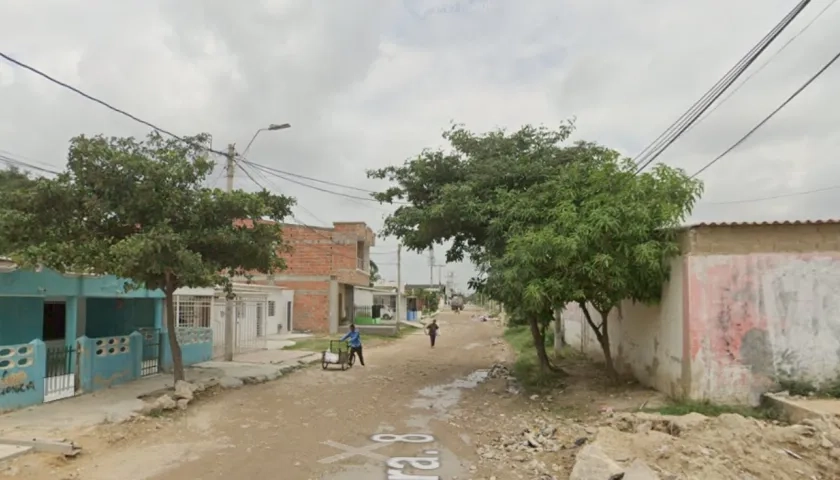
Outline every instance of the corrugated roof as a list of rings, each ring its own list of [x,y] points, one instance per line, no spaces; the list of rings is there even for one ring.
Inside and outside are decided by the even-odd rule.
[[[840,219],[815,219],[813,220],[797,220],[750,222],[703,222],[687,225],[683,228],[712,227],[723,227],[746,226],[777,226],[788,225],[792,226],[799,225],[812,225],[835,224],[840,224]]]

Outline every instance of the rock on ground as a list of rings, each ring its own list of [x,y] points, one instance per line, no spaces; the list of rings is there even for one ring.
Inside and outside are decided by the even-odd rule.
[[[603,451],[599,445],[591,444],[582,448],[578,454],[576,462],[568,480],[588,480],[603,479],[608,480],[614,475],[620,474],[625,471]]]

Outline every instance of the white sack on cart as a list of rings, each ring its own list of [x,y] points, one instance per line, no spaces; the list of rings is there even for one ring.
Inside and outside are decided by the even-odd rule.
[[[339,359],[339,355],[336,353],[325,351],[324,354],[324,360],[329,363],[338,363]]]

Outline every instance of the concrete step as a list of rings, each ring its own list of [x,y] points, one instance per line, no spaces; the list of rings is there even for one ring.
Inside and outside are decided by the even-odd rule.
[[[31,446],[10,445],[6,445],[0,444],[0,462],[7,461],[19,456],[30,452],[34,450]]]

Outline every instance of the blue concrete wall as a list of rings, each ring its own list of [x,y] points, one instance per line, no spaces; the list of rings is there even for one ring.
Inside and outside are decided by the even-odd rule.
[[[78,339],[79,351],[79,373],[81,390],[87,393],[107,388],[139,379],[141,375],[142,361],[142,337],[139,333],[135,332],[130,335],[113,337],[95,338],[82,337]]]
[[[137,299],[87,298],[85,335],[92,338],[126,335],[141,328],[154,328],[156,311],[156,299],[147,298]]]
[[[5,346],[0,346],[0,411],[9,410],[42,403],[44,399],[44,376],[46,361],[46,348],[43,342],[37,340],[30,343]]]
[[[39,272],[23,269],[0,274],[0,294],[10,296],[44,296],[59,297],[66,296],[140,298],[164,298],[163,292],[159,290],[151,291],[144,289],[125,291],[126,280],[111,275],[101,276],[83,276],[63,275],[48,269],[44,269]]]
[[[33,340],[42,338],[43,330],[43,311],[44,299],[37,297],[0,297],[0,345],[11,345],[28,343]]]
[[[213,353],[213,342],[212,329],[199,327],[177,327],[177,334],[182,353],[183,363],[187,366],[211,360]],[[161,346],[162,350],[161,367],[164,371],[172,371],[173,365],[168,333],[164,331],[161,336]]]

